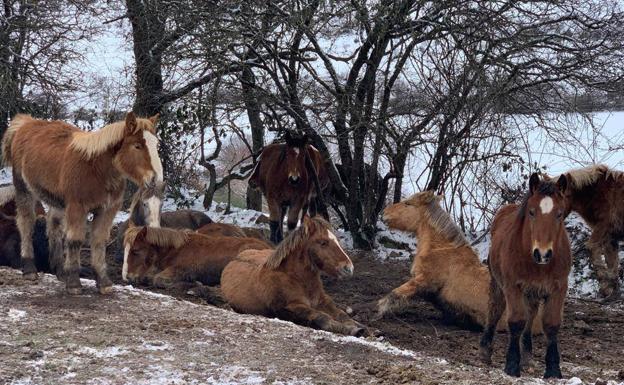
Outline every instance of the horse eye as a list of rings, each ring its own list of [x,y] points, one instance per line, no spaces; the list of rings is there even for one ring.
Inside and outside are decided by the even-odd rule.
[[[529,211],[529,215],[530,217],[534,217],[535,215],[535,209],[530,209]]]
[[[328,240],[320,240],[320,242],[319,242],[321,246],[327,246],[329,244]]]
[[[139,143],[135,143],[134,146],[135,150],[136,148],[137,150],[142,148],[142,145]]]
[[[558,212],[557,217],[557,219],[561,219],[563,216],[563,212],[559,211],[561,212]]]

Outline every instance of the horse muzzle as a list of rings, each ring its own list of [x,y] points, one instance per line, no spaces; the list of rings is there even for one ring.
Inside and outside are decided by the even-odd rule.
[[[341,278],[347,277],[351,277],[353,275],[354,269],[354,265],[353,267],[352,263],[341,268],[338,272],[338,276]]]
[[[547,264],[551,261],[553,254],[552,249],[542,250],[538,248],[534,248],[533,252],[533,256],[534,260],[537,264],[543,265]]]
[[[298,185],[300,182],[301,178],[298,176],[294,175],[290,175],[288,178],[288,182],[292,185]]]

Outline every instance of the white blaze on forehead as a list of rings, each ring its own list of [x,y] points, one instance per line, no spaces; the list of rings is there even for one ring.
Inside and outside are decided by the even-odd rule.
[[[151,165],[154,170],[157,182],[162,182],[164,178],[162,164],[160,159],[158,155],[158,140],[155,135],[148,131],[144,130],[143,133],[143,137],[146,143],[146,144],[150,158]]]
[[[128,265],[128,258],[131,246],[130,244],[126,244],[124,250],[124,256],[122,270],[122,277],[123,281],[127,281]]]
[[[153,227],[160,227],[160,215],[161,199],[155,196],[152,196],[146,200],[149,210],[148,218],[146,220],[148,226]]]
[[[554,206],[554,203],[551,197],[547,196],[542,199],[539,204],[542,214],[547,214],[551,212]]]
[[[328,238],[335,242],[337,246],[338,246],[340,250],[346,257],[349,261],[350,265],[353,266],[353,264],[349,257],[345,252],[341,246],[339,241],[335,235],[329,230],[327,230],[328,234]]]

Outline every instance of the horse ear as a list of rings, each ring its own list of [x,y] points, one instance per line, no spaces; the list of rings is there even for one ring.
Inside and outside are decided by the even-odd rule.
[[[568,185],[568,181],[566,176],[567,175],[563,174],[558,178],[557,183],[557,185],[561,193],[565,193],[566,190]]]
[[[285,139],[286,143],[290,143],[292,141],[292,137],[290,133],[290,131],[286,130],[284,136],[284,141]]]
[[[532,195],[536,190],[540,183],[540,178],[538,173],[534,173],[530,176],[529,183],[529,190]]]
[[[303,216],[302,220],[302,224],[306,229],[309,228],[309,227],[311,223],[311,218],[307,213]]]
[[[126,136],[134,134],[137,128],[137,122],[135,113],[131,111],[127,113],[125,121],[125,134]]]
[[[160,115],[161,114],[157,113],[156,114],[148,118],[148,120],[152,123],[154,127],[154,132],[156,129],[156,125],[160,117]]]

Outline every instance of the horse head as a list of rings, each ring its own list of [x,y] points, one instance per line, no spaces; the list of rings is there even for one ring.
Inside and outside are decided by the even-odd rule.
[[[129,112],[126,117],[124,135],[119,147],[114,156],[113,163],[119,171],[143,190],[141,194],[142,201],[146,208],[146,215],[142,215],[150,226],[159,226],[160,220],[160,209],[162,201],[162,193],[164,189],[162,164],[158,154],[158,141],[155,127],[159,115],[146,119],[137,119],[133,112]],[[138,221],[137,225],[143,221]]]
[[[284,139],[286,144],[282,149],[280,156],[280,163],[284,164],[287,169],[287,176],[289,184],[295,186],[299,185],[307,176],[308,170],[307,158],[308,156],[306,147],[310,138],[306,135],[293,135],[288,131],[285,132]]]
[[[567,212],[567,205],[565,197],[565,193],[567,186],[567,179],[565,175],[561,175],[556,181],[546,179],[542,180],[538,173],[533,173],[529,181],[529,193],[521,208],[520,214],[524,228],[530,236],[532,256],[536,264],[547,264],[553,259],[553,250],[558,238],[565,229],[563,221]]]
[[[428,190],[429,191],[419,192],[404,200],[393,204],[385,208],[383,214],[383,219],[389,227],[404,231],[417,231],[417,224],[421,222],[425,219],[431,205],[438,205],[443,196],[437,195],[432,191]]]
[[[131,225],[127,230],[124,237],[124,257],[122,271],[122,279],[127,282],[139,283],[151,266],[152,257],[157,251],[155,247],[150,243],[146,241],[146,237],[148,229],[145,226],[137,227]]]
[[[130,222],[136,226],[141,226],[160,227],[160,217],[165,188],[166,186],[164,182],[158,182],[154,180],[145,185],[139,188],[139,189],[134,196],[130,208]]]
[[[354,267],[352,261],[342,248],[337,238],[331,230],[329,224],[325,221],[317,217],[311,218],[306,215],[303,219],[303,231],[308,235],[307,246],[307,252],[313,264],[318,270],[322,271],[331,276],[338,277],[344,277],[353,275]]]

